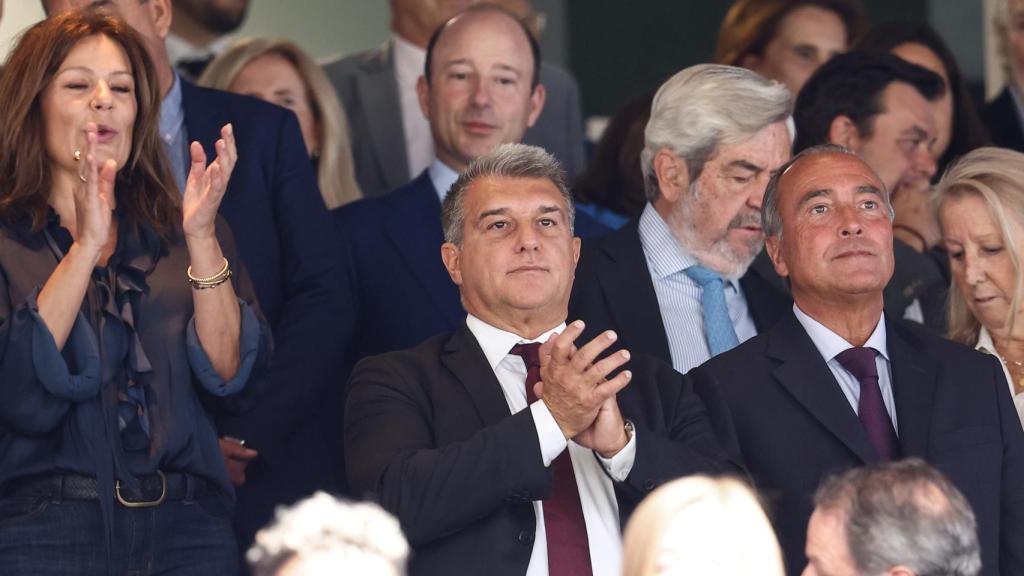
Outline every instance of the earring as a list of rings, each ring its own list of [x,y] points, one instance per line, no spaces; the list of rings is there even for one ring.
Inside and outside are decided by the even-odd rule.
[[[74,161],[76,162],[80,162],[81,160],[81,151],[79,150],[75,150],[73,154]]]

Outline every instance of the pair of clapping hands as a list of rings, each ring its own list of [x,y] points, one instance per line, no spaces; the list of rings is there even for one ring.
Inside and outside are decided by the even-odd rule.
[[[541,381],[535,385],[534,390],[538,398],[542,399],[567,439],[572,439],[579,445],[592,449],[605,458],[611,458],[627,445],[629,438],[615,395],[630,382],[633,373],[626,369],[609,379],[609,375],[631,359],[628,350],[619,350],[600,358],[618,339],[614,331],[605,331],[578,349],[575,342],[585,328],[583,321],[577,320],[568,325],[562,333],[553,335],[539,348]]]
[[[205,153],[201,145],[194,141],[190,147],[191,166],[182,200],[183,230],[187,238],[213,238],[215,233],[215,222],[218,210],[237,159],[237,153],[232,124],[227,124],[221,130],[221,138],[215,144],[217,158],[207,166]],[[98,126],[91,122],[87,127],[87,146],[83,160],[83,170],[78,174],[83,184],[75,188],[74,199],[76,210],[76,241],[83,245],[104,248],[110,239],[112,218],[112,213],[116,205],[114,185],[118,168],[115,160],[109,158],[102,162],[97,159],[95,153],[98,136]],[[81,155],[76,152],[76,159]]]

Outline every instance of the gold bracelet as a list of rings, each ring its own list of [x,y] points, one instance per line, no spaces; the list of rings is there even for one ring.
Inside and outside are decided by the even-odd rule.
[[[229,266],[228,260],[224,258],[223,268],[215,274],[211,276],[203,278],[198,278],[192,275],[192,269],[190,265],[187,269],[187,279],[192,288],[198,290],[216,287],[228,280],[232,276],[232,272]]]

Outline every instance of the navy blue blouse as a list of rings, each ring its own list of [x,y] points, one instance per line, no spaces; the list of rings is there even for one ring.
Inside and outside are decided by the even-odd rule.
[[[219,377],[199,343],[193,320],[193,294],[184,274],[190,260],[179,229],[178,240],[166,245],[151,231],[121,222],[117,247],[105,267],[96,267],[78,315],[62,351],[38,314],[36,298],[72,241],[53,214],[45,230],[35,233],[20,225],[0,226],[0,485],[13,479],[37,474],[74,473],[97,477],[102,490],[111,494],[115,478],[132,486],[137,476],[162,472],[185,472],[206,478],[229,500],[234,497],[208,410],[238,411],[250,405],[255,391],[245,389],[245,382],[265,367],[271,348],[270,336],[245,273],[235,255],[233,241],[226,225],[218,221],[218,238],[233,270],[241,315],[240,368],[229,382]],[[129,396],[141,399],[144,434],[141,446],[124,445],[124,414],[119,420],[119,405]]]

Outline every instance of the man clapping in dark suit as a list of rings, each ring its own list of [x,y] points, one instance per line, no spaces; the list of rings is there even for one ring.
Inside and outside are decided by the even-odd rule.
[[[574,210],[563,172],[552,157],[539,148],[508,143],[472,162],[454,185],[443,206],[445,241],[440,254],[470,316],[453,332],[431,338],[415,348],[365,359],[357,366],[349,383],[345,444],[350,483],[355,493],[370,492],[398,518],[414,549],[411,574],[472,574],[507,575],[618,574],[620,569],[620,526],[642,496],[663,482],[685,474],[734,468],[720,453],[700,401],[669,366],[657,360],[619,350],[602,356],[616,344],[614,331],[574,345],[584,326],[579,320],[566,326],[567,306],[581,241],[573,236]]]
[[[715,428],[732,453],[741,457],[758,487],[771,499],[789,573],[798,574],[804,565],[804,541],[815,488],[827,475],[868,463],[907,457],[919,457],[946,474],[970,502],[976,515],[985,575],[1024,573],[1024,438],[1000,365],[991,357],[932,335],[919,325],[883,314],[883,291],[894,271],[892,213],[887,189],[876,173],[851,150],[826,144],[801,152],[769,182],[762,211],[767,251],[778,273],[789,280],[795,306],[773,329],[691,371],[686,377],[707,400]]]

